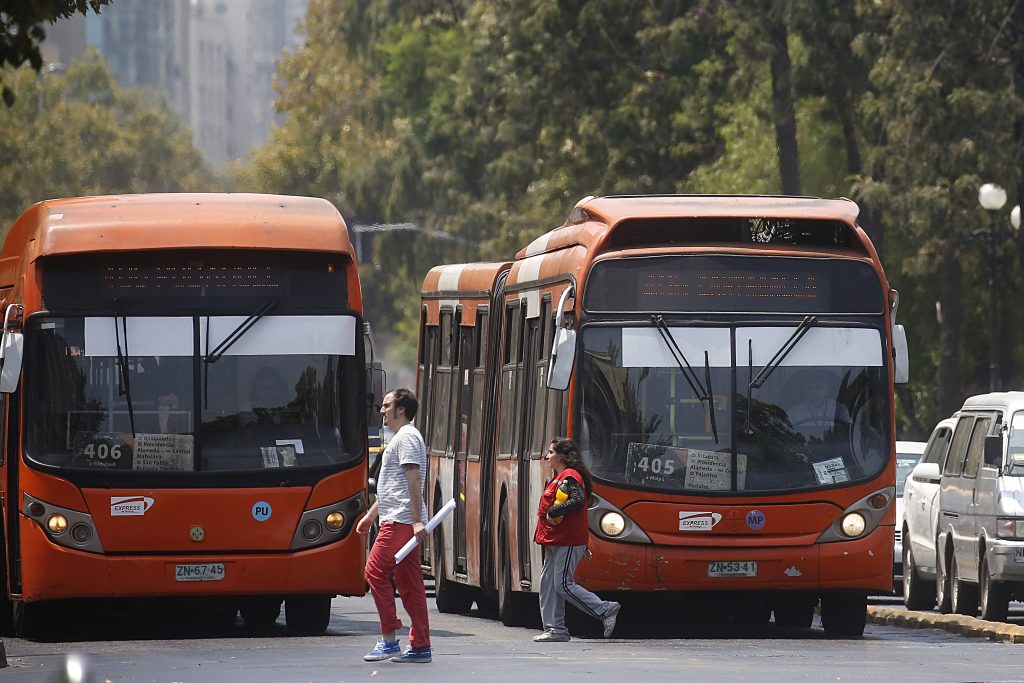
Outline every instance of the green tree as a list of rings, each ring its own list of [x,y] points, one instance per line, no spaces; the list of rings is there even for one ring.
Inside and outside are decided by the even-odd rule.
[[[192,146],[190,133],[167,107],[150,104],[152,98],[140,91],[118,87],[105,63],[95,54],[70,66],[66,75],[50,75],[41,83],[31,68],[7,69],[3,75],[17,96],[13,107],[0,109],[0,128],[8,133],[0,137],[0,222],[5,230],[32,203],[47,198],[129,192],[210,190],[212,178],[197,150]]]
[[[7,67],[18,68],[27,62],[37,73],[43,64],[39,46],[46,36],[43,24],[71,17],[76,14],[86,14],[91,10],[98,14],[101,7],[108,4],[111,0],[0,0],[0,87],[0,96],[8,107],[14,103],[15,91],[10,88],[3,76]]]

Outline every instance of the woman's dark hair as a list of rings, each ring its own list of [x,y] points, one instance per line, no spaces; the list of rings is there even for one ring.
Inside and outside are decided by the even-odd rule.
[[[554,437],[550,443],[551,448],[563,459],[567,468],[570,468],[578,472],[582,477],[585,488],[588,495],[591,493],[592,485],[591,475],[586,465],[581,458],[579,452],[578,447],[575,441],[566,437]]]

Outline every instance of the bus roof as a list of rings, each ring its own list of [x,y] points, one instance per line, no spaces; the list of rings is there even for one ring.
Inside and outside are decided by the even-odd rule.
[[[586,197],[576,205],[563,225],[540,236],[515,255],[520,259],[577,244],[591,246],[601,242],[612,228],[624,220],[680,218],[765,218],[840,221],[855,227],[860,208],[850,199],[825,199],[813,197],[742,195],[625,195],[621,196]]]
[[[494,289],[500,274],[510,269],[511,262],[486,262],[437,266],[428,271],[422,286],[422,294],[429,295],[433,293],[439,295],[449,294],[457,295],[461,298],[487,298]]]
[[[34,239],[37,243],[33,258],[52,255],[110,251],[197,248],[249,249],[254,248],[298,250],[352,254],[352,249],[344,220],[332,203],[319,198],[237,193],[167,193],[86,197],[46,200],[34,204],[14,223],[3,247],[2,258],[17,257]]]

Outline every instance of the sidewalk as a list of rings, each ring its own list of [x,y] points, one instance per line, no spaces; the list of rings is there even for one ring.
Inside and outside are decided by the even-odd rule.
[[[1013,624],[987,621],[973,617],[955,614],[940,614],[936,612],[915,611],[879,606],[867,606],[867,621],[873,623],[911,628],[932,628],[969,636],[981,637],[997,641],[1015,643],[1024,643],[1024,626]]]

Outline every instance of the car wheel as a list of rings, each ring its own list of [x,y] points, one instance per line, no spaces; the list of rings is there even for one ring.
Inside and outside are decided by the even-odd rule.
[[[987,557],[982,561],[982,569],[980,577],[980,606],[981,618],[992,621],[1006,621],[1008,615],[1009,591],[1007,584],[1001,581],[992,580]]]
[[[944,553],[940,550],[937,542],[936,545],[936,582],[937,608],[940,613],[948,615],[951,611],[950,583],[944,558]]]
[[[903,546],[902,556],[903,568],[903,596],[906,607],[911,610],[928,610],[935,606],[936,598],[936,582],[928,582],[921,578],[918,572],[908,537],[904,535],[905,542]]]
[[[963,580],[958,563],[954,553],[950,574],[951,609],[954,613],[963,615],[972,616],[977,615],[978,603],[978,591],[977,584],[972,584]]]

